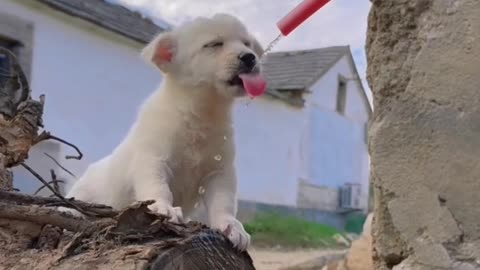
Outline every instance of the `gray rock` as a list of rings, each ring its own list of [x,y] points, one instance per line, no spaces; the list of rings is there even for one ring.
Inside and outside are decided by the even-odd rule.
[[[372,0],[372,8],[369,16],[367,40],[368,80],[374,96],[374,115],[369,132],[369,146],[372,168],[372,181],[375,192],[375,212],[373,231],[376,269],[453,269],[456,260],[475,261],[475,248],[463,248],[469,245],[479,246],[476,240],[480,238],[480,156],[480,0]]]

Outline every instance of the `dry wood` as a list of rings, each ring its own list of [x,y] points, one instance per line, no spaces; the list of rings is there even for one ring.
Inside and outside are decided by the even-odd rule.
[[[52,180],[46,183],[49,184],[47,185],[44,185],[40,187],[33,193],[33,195],[37,195],[38,193],[49,185],[51,185],[49,186],[52,186],[57,194],[59,194],[61,193],[59,183],[66,184],[66,182],[62,180],[57,179],[57,177],[53,169],[50,170]]]
[[[125,269],[174,270],[255,269],[247,252],[239,252],[221,232],[214,231],[199,223],[177,224],[169,222],[166,217],[150,212],[147,206],[153,201],[141,202],[119,212],[107,206],[94,204],[63,197],[55,186],[58,181],[53,173],[51,184],[24,163],[32,146],[41,141],[51,139],[59,141],[75,149],[78,155],[65,158],[81,159],[83,154],[76,146],[45,131],[38,135],[38,131],[42,126],[42,119],[44,96],[37,101],[31,99],[29,86],[25,77],[13,54],[0,48],[0,53],[9,56],[13,65],[9,71],[7,83],[0,85],[0,270],[7,269],[17,270],[30,269],[42,270],[51,269]],[[41,197],[13,192],[12,175],[8,169],[18,165],[22,166],[36,177],[47,188],[51,190],[55,197]],[[56,210],[57,206],[72,208],[84,213],[86,217],[78,217]]]
[[[50,134],[49,132],[45,131],[44,130],[41,134],[36,137],[36,140],[34,144],[38,143],[45,140],[54,140],[60,142],[73,148],[77,152],[77,156],[68,155],[64,158],[69,159],[75,159],[80,160],[83,156],[83,154],[77,146],[63,139],[62,139]]]
[[[71,203],[82,209],[87,209],[92,212],[96,213],[100,216],[105,217],[111,217],[115,216],[119,213],[113,210],[109,207],[104,205],[94,204],[89,203],[72,199],[66,199],[70,203],[66,203],[63,199],[61,199],[54,197],[48,197],[32,196],[15,192],[11,192],[5,191],[0,190],[0,201],[7,202],[14,202],[18,204],[31,205],[48,206],[52,207],[54,206],[71,207]]]
[[[37,206],[31,206],[17,205],[9,203],[0,202],[0,218],[7,219],[26,221],[40,225],[45,225],[49,224],[71,231],[80,232],[85,230],[92,224],[85,219],[72,216],[55,210]]]
[[[60,168],[71,176],[75,178],[77,178],[73,173],[62,165],[53,157],[49,154],[44,152],[44,155],[48,157],[50,159]]]
[[[30,98],[30,89],[26,78],[18,63],[12,53],[7,50],[0,48],[0,54],[4,55],[14,60],[9,71],[2,71],[2,77],[6,79],[4,85],[0,85],[0,189],[13,190],[12,174],[8,169],[27,158],[29,150],[34,139],[37,135],[38,128],[42,126],[41,119],[43,111],[43,98],[39,101],[35,101]]]

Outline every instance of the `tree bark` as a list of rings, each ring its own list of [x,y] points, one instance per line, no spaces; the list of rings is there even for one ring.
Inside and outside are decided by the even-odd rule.
[[[150,212],[147,207],[150,202],[143,202],[129,207],[112,218],[101,218],[87,219],[75,217],[44,206],[28,204],[23,206],[21,202],[0,199],[0,269],[58,269],[147,269],[152,270],[161,269],[170,270],[247,269],[254,269],[252,261],[247,252],[238,252],[226,237],[218,231],[214,231],[201,224],[194,222],[179,224],[168,222],[166,217]],[[30,201],[41,204],[43,201],[31,196]],[[61,203],[60,199],[55,203]]]
[[[62,142],[76,149],[79,153],[78,159],[82,157],[81,152],[73,145],[44,131],[39,136],[38,131],[42,126],[42,118],[44,97],[37,101],[31,99],[28,83],[14,56],[10,52],[0,48],[0,53],[11,58],[12,67],[6,72],[0,69],[0,270],[49,269],[62,270],[80,269],[169,270],[255,269],[252,261],[247,252],[239,252],[221,232],[212,230],[201,224],[194,222],[179,224],[168,222],[166,217],[150,212],[147,206],[152,202],[140,202],[120,212],[115,211],[109,207],[63,198],[60,194],[23,162],[28,156],[29,149],[41,140],[54,139]],[[12,173],[8,169],[21,164],[52,190],[56,198],[30,196],[13,191]],[[75,217],[67,213],[57,211],[53,206],[61,206],[73,208],[85,214],[86,218]]]
[[[17,165],[27,158],[30,147],[34,144],[34,140],[37,136],[38,129],[41,125],[43,109],[43,97],[38,101],[30,99],[30,89],[25,75],[12,53],[4,49],[0,48],[0,53],[2,56],[12,58],[10,70],[0,70],[0,189],[9,190],[13,190],[13,177],[11,171],[7,168]]]

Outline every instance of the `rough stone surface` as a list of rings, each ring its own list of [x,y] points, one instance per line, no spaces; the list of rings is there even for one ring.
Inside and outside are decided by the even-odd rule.
[[[329,264],[321,270],[373,270],[372,249],[372,245],[371,226],[373,217],[373,213],[370,213],[367,218],[364,224],[362,234],[359,238],[352,242],[352,244],[344,259],[340,261],[336,261]]]
[[[480,202],[479,198],[480,182],[480,0],[373,0],[369,17],[367,38],[368,80],[374,96],[374,117],[369,130],[369,146],[372,168],[372,180],[375,192],[375,215],[373,223],[374,263],[376,269],[480,269]]]
[[[372,213],[368,215],[364,225],[362,234],[360,238],[352,242],[351,247],[346,257],[346,269],[351,270],[373,270],[372,253],[372,246],[371,225],[373,217]]]

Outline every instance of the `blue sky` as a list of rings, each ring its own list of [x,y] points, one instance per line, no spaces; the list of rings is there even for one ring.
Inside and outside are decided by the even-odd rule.
[[[118,3],[137,11],[152,19],[159,18],[175,25],[197,16],[209,16],[218,12],[229,13],[240,18],[265,46],[279,34],[275,23],[303,0],[108,0],[112,2]],[[369,0],[333,0],[288,36],[282,39],[272,51],[306,49],[339,45],[350,45],[361,77],[365,88],[369,89],[365,79],[366,62],[364,49],[368,14],[371,4]],[[369,98],[371,96],[368,89]]]

